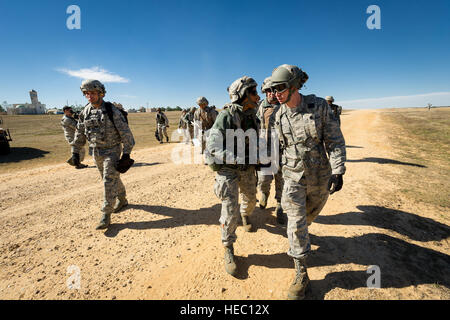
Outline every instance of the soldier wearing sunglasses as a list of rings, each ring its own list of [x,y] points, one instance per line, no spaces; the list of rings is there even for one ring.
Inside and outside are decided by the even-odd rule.
[[[282,206],[288,217],[287,233],[290,247],[288,253],[294,260],[296,271],[295,279],[288,290],[288,299],[303,299],[309,284],[306,261],[311,249],[308,228],[323,208],[330,194],[342,189],[343,181],[342,177],[345,172],[346,151],[344,138],[341,132],[339,124],[333,112],[324,99],[311,95],[304,96],[298,92],[308,79],[307,74],[297,67],[290,65],[281,65],[272,72],[272,87],[281,106],[275,117],[275,127],[283,149],[282,158],[282,170],[284,182],[282,201]]]
[[[274,143],[272,134],[275,130],[275,113],[279,110],[280,105],[271,87],[272,85],[271,78],[267,77],[263,82],[261,89],[263,93],[265,93],[266,97],[261,103],[257,115],[261,124],[261,134],[266,142],[267,154],[268,159],[272,159],[274,155],[272,154]],[[262,194],[259,202],[262,209],[266,208],[268,199],[270,194],[270,189],[272,181],[275,180],[275,199],[277,200],[276,215],[277,224],[285,225],[286,219],[281,204],[281,199],[283,184],[282,173],[278,163],[277,164],[278,172],[267,172],[263,168],[271,167],[271,163],[261,163],[257,172],[258,176],[258,188]]]

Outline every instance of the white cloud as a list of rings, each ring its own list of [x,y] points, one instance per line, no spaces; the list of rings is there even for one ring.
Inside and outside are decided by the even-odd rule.
[[[405,96],[396,96],[375,98],[365,99],[351,100],[341,101],[336,101],[336,104],[342,105],[343,107],[352,108],[364,108],[368,109],[375,108],[408,107],[425,107],[429,103],[435,106],[450,106],[450,92],[436,92],[434,93],[430,93],[413,95]]]
[[[71,70],[63,68],[57,69],[59,72],[67,74],[70,76],[79,78],[83,79],[93,79],[98,80],[105,83],[128,83],[130,80],[109,72],[109,71],[101,68],[97,66],[78,70]]]

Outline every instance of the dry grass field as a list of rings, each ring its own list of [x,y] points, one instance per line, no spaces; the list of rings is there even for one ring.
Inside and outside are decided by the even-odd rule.
[[[71,156],[70,147],[66,141],[64,135],[60,122],[62,115],[20,115],[15,116],[2,116],[5,128],[9,128],[13,139],[11,143],[11,155],[0,157],[0,173],[11,172],[18,170],[66,162],[65,161]],[[157,113],[132,113],[128,116],[130,126],[136,141],[136,145],[134,150],[138,150],[158,145],[160,144],[155,138],[154,134],[156,127],[155,117]],[[179,118],[182,112],[176,111],[166,112],[170,125],[168,132],[170,138],[172,131],[177,130]]]

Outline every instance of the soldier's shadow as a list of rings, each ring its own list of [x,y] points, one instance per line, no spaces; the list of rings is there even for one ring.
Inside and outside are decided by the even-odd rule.
[[[426,242],[431,241],[439,241],[450,237],[450,227],[444,224],[440,223],[428,218],[404,211],[377,206],[369,206],[361,205],[356,207],[361,212],[350,212],[333,215],[320,215],[315,219],[314,223],[333,225],[366,225],[391,230],[408,237],[413,240]]]
[[[428,168],[425,166],[420,164],[405,162],[400,161],[392,159],[383,158],[371,157],[364,157],[366,158],[356,160],[348,159],[347,162],[352,162],[356,163],[365,162],[369,162],[381,164],[387,164],[404,165],[422,168]]]
[[[381,275],[381,288],[401,288],[423,284],[439,284],[450,289],[450,277],[446,274],[450,267],[450,256],[441,252],[415,245],[403,240],[384,234],[372,233],[350,238],[333,236],[317,236],[310,234],[311,244],[319,247],[312,251],[308,261],[310,267],[339,265],[343,264],[376,265],[380,267]],[[413,240],[426,242],[447,239],[450,235],[450,229],[447,225],[407,212],[376,206],[358,206],[359,212],[351,212],[328,216],[318,216],[314,223],[326,224],[357,225],[368,225],[385,229],[392,230]],[[335,288],[350,290],[367,286],[367,280],[371,275],[364,271],[338,271],[327,274],[324,279],[311,281],[313,292],[306,298],[313,299],[323,299],[328,292]],[[241,258],[242,276],[246,276],[249,266],[258,265],[270,268],[288,268],[294,270],[293,261],[285,252],[271,255],[250,254],[247,259]],[[271,227],[269,223],[260,224],[260,228],[264,228],[273,233],[286,236],[286,230],[279,227]],[[271,213],[265,212],[266,217],[261,216],[262,221],[267,221],[267,215]]]
[[[367,234],[362,236],[350,238],[330,236],[320,237],[310,234],[311,244],[319,247],[312,251],[308,259],[308,267],[331,266],[346,264],[353,264],[369,266],[377,265],[380,269],[381,288],[402,288],[424,284],[439,284],[450,289],[450,279],[446,273],[450,268],[450,256],[431,249],[424,248],[384,234]],[[367,287],[367,280],[372,275],[365,271],[338,271],[330,273],[322,280],[311,280],[312,293],[308,294],[307,299],[323,299],[327,293],[335,288],[340,288],[348,290],[353,290],[358,288]],[[294,274],[294,267],[293,260],[284,252],[271,255],[251,254],[246,258],[240,258],[241,277],[247,276],[249,266],[257,265],[275,269],[280,268],[292,269],[292,278]]]
[[[43,158],[45,155],[50,153],[51,152],[35,148],[25,147],[11,147],[11,152],[7,155],[0,156],[0,163],[5,163],[20,162],[26,160],[30,160],[38,158]]]
[[[151,229],[167,229],[190,225],[218,225],[220,215],[221,205],[217,204],[208,208],[202,208],[198,210],[192,210],[162,206],[142,205],[135,205],[131,204],[126,208],[140,210],[150,213],[169,217],[165,219],[139,222],[129,222],[121,224],[115,223],[111,224],[105,233],[105,236],[110,237],[115,237],[124,229],[144,230]]]

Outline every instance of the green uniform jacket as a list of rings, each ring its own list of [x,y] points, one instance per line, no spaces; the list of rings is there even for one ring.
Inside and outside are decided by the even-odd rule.
[[[255,109],[250,109],[243,112],[243,107],[240,105],[231,103],[224,106],[224,110],[219,113],[213,126],[209,132],[209,136],[207,142],[207,146],[206,159],[208,164],[219,164],[236,165],[239,161],[234,161],[239,154],[237,149],[239,144],[233,143],[233,147],[227,147],[227,143],[226,138],[227,134],[227,130],[243,130],[244,134],[252,135],[257,143],[257,139],[259,127]],[[257,158],[257,144],[250,146],[247,137],[245,140],[245,164],[257,164],[250,160]],[[256,147],[251,150],[250,147]],[[217,166],[213,170],[218,169]]]

